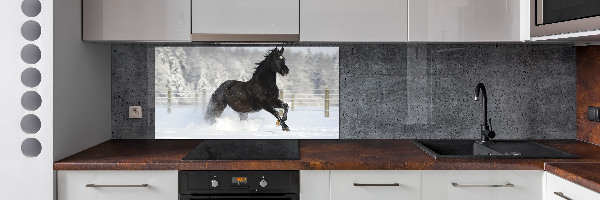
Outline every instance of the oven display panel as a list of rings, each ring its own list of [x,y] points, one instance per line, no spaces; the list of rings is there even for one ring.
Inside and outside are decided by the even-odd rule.
[[[232,183],[235,184],[246,184],[247,182],[247,177],[232,177]]]

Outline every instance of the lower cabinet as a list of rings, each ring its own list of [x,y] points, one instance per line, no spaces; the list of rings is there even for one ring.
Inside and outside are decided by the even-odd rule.
[[[401,199],[406,200],[419,200],[421,193],[421,171],[412,171],[408,170],[402,171],[386,171],[382,170],[372,171],[368,170],[358,171],[332,170],[330,176],[330,182],[331,200],[397,200]]]
[[[544,200],[563,200],[567,199],[576,200],[600,199],[600,194],[549,173],[539,170],[388,170],[300,170],[300,200],[427,200],[488,200],[511,199]],[[57,172],[57,192],[58,200],[128,200],[133,199],[156,200],[178,200],[178,171],[174,170],[62,170]]]
[[[422,172],[422,200],[482,200],[515,199],[542,200],[542,183],[543,171],[535,170],[445,170],[441,171],[435,170],[426,170]]]
[[[133,170],[62,170],[57,172],[57,190],[58,200],[129,200],[133,199],[156,200],[178,200],[178,174],[176,170],[145,170],[141,171]]]
[[[545,200],[596,200],[600,199],[600,194],[571,182],[552,174],[546,172],[545,174],[546,188],[544,192]]]
[[[301,170],[299,174],[300,174],[300,200],[330,200],[330,170]]]

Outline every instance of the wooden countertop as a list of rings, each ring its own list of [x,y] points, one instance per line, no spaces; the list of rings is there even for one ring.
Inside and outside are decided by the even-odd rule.
[[[587,163],[585,162],[553,162],[545,164],[545,170],[549,172],[562,178],[577,184],[594,191],[600,193],[600,162]]]
[[[54,170],[543,170],[545,162],[600,162],[600,147],[595,145],[575,140],[537,140],[539,143],[581,156],[581,159],[444,159],[436,160],[414,145],[408,140],[381,140],[299,140],[300,154],[300,160],[209,160],[187,161],[181,160],[185,155],[199,144],[203,140],[110,140],[69,157],[54,163]]]

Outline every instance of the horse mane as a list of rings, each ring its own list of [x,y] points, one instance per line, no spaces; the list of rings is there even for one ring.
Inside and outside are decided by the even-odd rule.
[[[275,49],[271,50],[269,50],[269,52],[263,57],[266,58],[262,61],[254,64],[258,65],[253,73],[252,77],[258,76],[258,75],[262,73],[263,69],[264,71],[266,67],[266,62],[268,61],[268,57],[272,56],[275,51]]]

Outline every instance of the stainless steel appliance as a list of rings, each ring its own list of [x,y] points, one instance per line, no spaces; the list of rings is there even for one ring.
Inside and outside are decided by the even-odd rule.
[[[531,37],[537,37],[582,32],[600,30],[600,1],[596,0],[531,0]]]
[[[299,171],[179,171],[179,194],[180,200],[218,199],[225,200],[252,199],[291,200],[299,200]]]

